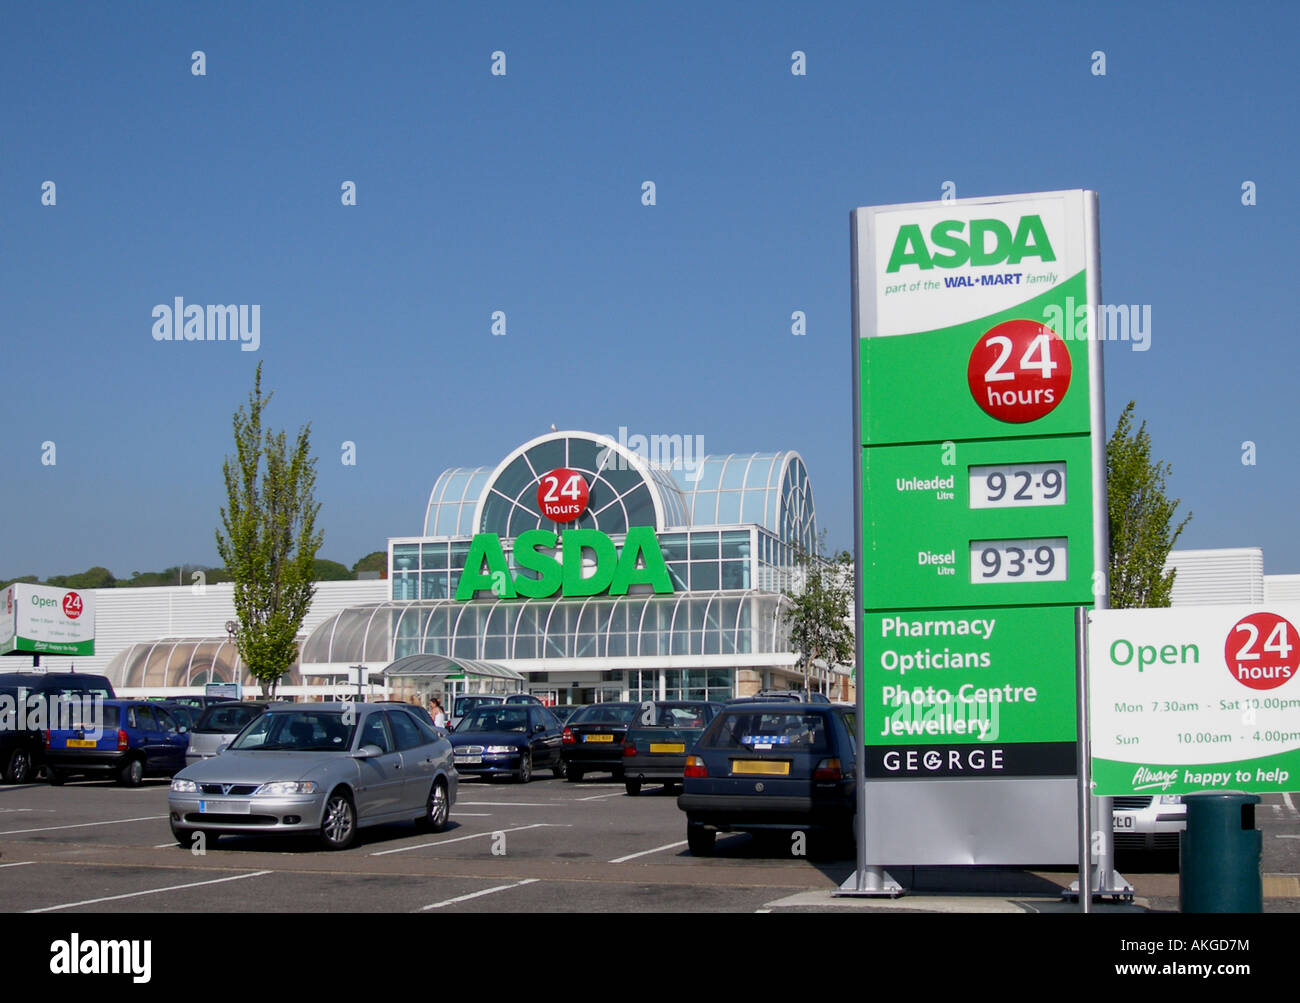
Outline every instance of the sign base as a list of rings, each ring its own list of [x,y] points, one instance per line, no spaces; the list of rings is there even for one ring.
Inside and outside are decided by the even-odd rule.
[[[860,871],[856,871],[842,883],[840,887],[832,893],[833,897],[882,897],[897,898],[904,894],[904,889],[887,871],[877,866],[869,866]]]

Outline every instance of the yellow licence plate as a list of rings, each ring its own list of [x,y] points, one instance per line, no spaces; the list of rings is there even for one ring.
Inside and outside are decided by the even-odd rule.
[[[671,754],[675,753],[680,754],[685,752],[685,745],[682,743],[651,743],[649,749],[651,753],[666,754]]]
[[[768,775],[773,776],[788,776],[790,769],[790,763],[778,761],[733,761],[732,768],[732,774]]]
[[[604,742],[608,743],[613,742],[614,738],[613,734],[589,734],[584,736],[584,742]]]
[[[79,739],[68,739],[66,742],[66,747],[71,748],[96,748],[97,742],[93,740]]]

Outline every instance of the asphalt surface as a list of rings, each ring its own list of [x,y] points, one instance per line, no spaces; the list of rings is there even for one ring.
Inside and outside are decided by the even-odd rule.
[[[166,821],[167,780],[153,780],[134,790],[103,781],[0,786],[0,910],[9,912],[88,913],[569,912],[821,912],[847,910],[915,912],[1057,912],[1078,909],[1061,901],[1059,889],[1075,878],[1071,872],[986,871],[964,873],[906,868],[896,875],[911,891],[897,900],[833,898],[831,892],[854,871],[853,858],[815,860],[793,854],[791,839],[720,835],[713,858],[695,858],[686,850],[684,816],[660,787],[647,787],[639,797],[627,797],[622,786],[598,777],[578,785],[546,777],[526,785],[464,780],[446,832],[431,836],[405,824],[362,830],[356,846],[335,854],[318,849],[311,839],[225,836],[200,855],[174,844]],[[1264,834],[1265,912],[1300,912],[1300,815],[1292,798],[1269,796],[1256,817]],[[1135,886],[1136,902],[1101,906],[1112,911],[1177,911],[1177,861],[1168,855],[1132,854],[1119,858],[1120,869]]]

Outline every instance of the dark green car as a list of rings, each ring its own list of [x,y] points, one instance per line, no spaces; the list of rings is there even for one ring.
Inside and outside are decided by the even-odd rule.
[[[664,701],[644,704],[630,725],[623,743],[623,776],[627,795],[636,796],[645,782],[664,783],[666,790],[681,784],[687,757],[705,728],[722,709],[722,704],[705,701]]]

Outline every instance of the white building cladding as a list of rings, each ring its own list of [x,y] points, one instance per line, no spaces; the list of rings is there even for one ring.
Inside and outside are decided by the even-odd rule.
[[[426,506],[423,536],[389,540],[390,602],[343,610],[316,628],[301,651],[303,675],[333,674],[349,664],[378,664],[419,653],[498,663],[524,674],[532,691],[575,702],[619,697],[721,697],[796,681],[782,613],[786,602],[780,591],[793,583],[799,550],[815,547],[816,521],[810,482],[801,458],[793,452],[705,456],[690,469],[657,467],[612,438],[576,430],[546,434],[517,448],[495,467],[453,468],[438,476]],[[674,593],[656,595],[649,586],[633,586],[627,595],[536,599],[497,598],[456,601],[455,594],[475,533],[499,535],[511,574],[517,573],[512,542],[526,530],[597,529],[619,546],[634,526],[654,529]],[[561,467],[581,473],[589,488],[586,510],[575,522],[560,525],[542,515],[537,495],[543,474]]]

